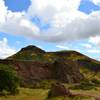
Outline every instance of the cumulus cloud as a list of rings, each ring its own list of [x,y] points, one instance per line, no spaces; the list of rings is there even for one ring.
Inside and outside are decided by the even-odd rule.
[[[75,1],[69,0],[41,0],[43,1],[39,0],[31,0],[31,5],[28,10],[28,15],[30,18],[34,18],[32,17],[37,16],[43,20],[48,21],[53,19],[53,17],[62,12],[66,12],[73,11],[77,10],[80,4],[81,0],[73,0]]]
[[[0,24],[4,22],[5,21],[5,17],[7,12],[7,6],[6,8],[5,4],[3,0],[0,0]]]
[[[100,36],[93,36],[95,37],[90,37],[89,40],[89,42],[95,45],[96,46],[100,47]]]
[[[16,35],[20,35],[28,37],[34,37],[34,34],[37,34],[39,29],[38,28],[35,24],[34,26],[34,23],[33,23],[25,17],[25,12],[13,12],[9,10],[8,9],[5,5],[5,2],[2,0],[0,0],[0,32],[8,33]]]
[[[31,4],[27,11],[28,12],[13,12],[8,10],[3,0],[0,0],[0,31],[7,33],[15,34],[16,35],[20,35],[28,37],[35,39],[52,42],[59,42],[71,40],[82,39],[88,38],[92,36],[100,35],[100,11],[95,11],[88,15],[78,10],[81,2],[81,0],[31,0]],[[39,25],[36,25],[35,22],[32,22],[33,17],[34,18],[37,17],[45,24],[49,24],[49,28],[44,30],[40,29]]]
[[[3,38],[3,40],[0,40],[0,59],[3,59],[16,53],[18,51],[16,49],[12,48],[8,45],[8,41],[7,38]]]

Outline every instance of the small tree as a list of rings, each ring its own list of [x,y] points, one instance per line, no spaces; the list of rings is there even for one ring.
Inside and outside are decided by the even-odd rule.
[[[12,68],[11,66],[3,64],[0,64],[0,91],[2,94],[3,90],[4,90],[11,93],[12,94],[14,94],[18,92],[19,80],[19,79],[16,73]]]

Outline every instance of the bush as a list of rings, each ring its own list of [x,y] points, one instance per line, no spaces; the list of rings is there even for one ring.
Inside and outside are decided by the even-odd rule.
[[[90,81],[96,85],[96,86],[100,86],[100,80],[94,78],[95,79],[93,79]]]
[[[12,68],[12,67],[8,65],[0,64],[0,90],[1,94],[3,91],[4,90],[12,94],[14,94],[18,93],[19,79],[16,73]]]

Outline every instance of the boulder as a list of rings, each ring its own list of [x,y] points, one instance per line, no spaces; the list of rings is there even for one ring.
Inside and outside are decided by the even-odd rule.
[[[48,98],[54,97],[57,96],[70,96],[71,95],[70,91],[66,88],[65,87],[65,86],[60,83],[54,83],[56,84],[52,84],[51,88],[48,94]]]

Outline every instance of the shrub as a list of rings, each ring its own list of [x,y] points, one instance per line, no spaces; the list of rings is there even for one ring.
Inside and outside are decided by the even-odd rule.
[[[12,67],[8,65],[0,64],[0,91],[2,94],[3,90],[4,90],[12,94],[14,94],[18,92],[19,80],[19,79],[16,73],[12,68]]]
[[[93,79],[90,81],[96,85],[96,86],[100,86],[100,80],[94,78],[95,79]]]

